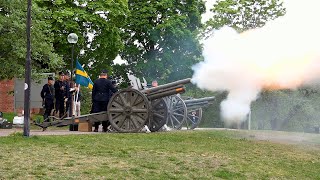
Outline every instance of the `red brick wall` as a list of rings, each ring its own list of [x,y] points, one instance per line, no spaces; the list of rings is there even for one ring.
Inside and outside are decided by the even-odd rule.
[[[14,88],[14,80],[4,80],[0,81],[0,111],[3,112],[13,112],[14,110],[14,98],[13,94]]]

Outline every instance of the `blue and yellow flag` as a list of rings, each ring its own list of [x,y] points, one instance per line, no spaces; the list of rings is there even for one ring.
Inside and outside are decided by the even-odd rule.
[[[76,81],[75,81],[76,83],[89,88],[90,89],[94,88],[93,87],[93,83],[92,81],[86,72],[81,65],[77,59],[76,64],[76,73],[75,71],[76,77]]]

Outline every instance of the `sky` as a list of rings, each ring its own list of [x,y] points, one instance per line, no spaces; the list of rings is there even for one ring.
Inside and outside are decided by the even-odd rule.
[[[213,4],[218,0],[207,0],[206,5],[206,13],[202,15],[202,21],[203,23],[210,19],[211,15],[212,17],[212,12],[210,12],[210,10],[213,6]]]

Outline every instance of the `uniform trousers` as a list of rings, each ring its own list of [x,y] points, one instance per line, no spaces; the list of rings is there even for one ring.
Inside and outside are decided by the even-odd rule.
[[[107,109],[108,101],[93,101],[92,110],[91,112],[94,113],[102,112],[103,111],[107,111]],[[108,126],[110,125],[110,122],[108,121],[104,121],[102,122],[103,130],[104,131],[106,131]],[[96,130],[97,130],[100,124],[100,122],[95,122],[94,125]]]

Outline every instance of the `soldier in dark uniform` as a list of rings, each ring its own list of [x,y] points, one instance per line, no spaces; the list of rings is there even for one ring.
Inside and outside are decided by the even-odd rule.
[[[97,113],[103,111],[107,111],[107,106],[109,101],[110,95],[110,90],[113,94],[114,93],[118,90],[113,86],[111,81],[107,79],[107,72],[108,71],[104,70],[100,73],[99,79],[95,80],[93,87],[92,94],[92,99],[93,103],[92,108],[92,113]],[[107,131],[107,127],[110,125],[109,121],[103,121],[102,125],[103,127],[103,131],[105,132]],[[95,127],[94,131],[97,132],[100,124],[100,122],[96,122],[94,125]]]
[[[65,73],[61,72],[59,74],[59,80],[58,80],[54,83],[55,95],[55,101],[56,99],[55,106],[55,110],[57,114],[59,111],[59,116],[61,119],[64,115],[65,111],[65,106],[64,106],[66,95],[66,84],[64,80],[64,74]]]
[[[66,103],[65,112],[68,112],[67,116],[71,115],[70,114],[70,110],[72,99],[72,93],[70,91],[71,83],[72,83],[70,79],[70,74],[71,73],[67,72],[65,74],[64,82],[65,80],[65,85],[66,89],[65,94],[67,100]]]
[[[54,83],[53,77],[48,77],[48,83],[44,85],[42,89],[40,94],[43,100],[44,104],[45,111],[43,117],[44,117],[44,121],[48,121],[48,117],[51,113],[54,107],[54,93],[55,93],[53,85]]]

